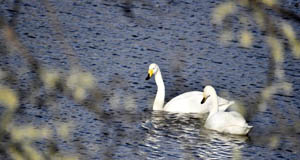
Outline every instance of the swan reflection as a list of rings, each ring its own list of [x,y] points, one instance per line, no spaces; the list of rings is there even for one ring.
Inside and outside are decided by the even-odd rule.
[[[165,156],[169,156],[171,153],[174,157],[181,158],[215,158],[219,159],[224,158],[230,158],[235,157],[246,144],[248,137],[246,136],[241,136],[222,134],[204,128],[205,118],[206,120],[207,115],[191,114],[172,114],[165,112],[152,112],[151,117],[144,122],[141,126],[146,130],[145,142],[145,146],[149,151],[157,153],[157,157],[153,158],[161,158]]]

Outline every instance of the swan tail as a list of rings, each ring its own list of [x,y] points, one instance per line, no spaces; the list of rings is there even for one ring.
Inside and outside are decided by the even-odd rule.
[[[236,103],[234,102],[236,101],[229,101],[228,105],[230,106]]]
[[[248,134],[249,132],[253,127],[254,126],[246,125],[245,128],[245,133]]]
[[[235,101],[227,101],[229,102],[225,104],[221,104],[219,107],[219,110],[222,111],[226,111],[231,105],[235,104]]]

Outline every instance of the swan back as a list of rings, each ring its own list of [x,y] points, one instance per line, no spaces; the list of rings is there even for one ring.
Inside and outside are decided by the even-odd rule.
[[[202,104],[200,103],[203,98],[203,92],[197,91],[189,91],[191,92],[186,92],[177,96],[172,99],[166,104],[165,103],[164,110],[166,111],[180,113],[201,113],[199,114],[208,113],[209,111],[210,101],[207,102],[209,103]],[[234,103],[234,101],[229,101],[220,97],[218,97],[218,106],[220,111],[223,111],[227,109],[228,107]]]
[[[200,104],[200,102],[203,96],[203,93],[198,91],[190,91],[192,92],[187,92],[179,95],[172,99],[164,106],[164,110],[167,111],[171,112],[184,113],[207,113],[208,111],[208,107],[205,105]]]

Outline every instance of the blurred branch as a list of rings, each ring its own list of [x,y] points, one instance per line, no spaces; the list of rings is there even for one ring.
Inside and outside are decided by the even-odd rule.
[[[235,17],[234,13],[239,12],[238,16],[244,13],[255,20],[258,27],[265,35],[265,41],[268,46],[270,51],[268,65],[268,71],[266,79],[266,83],[260,94],[256,96],[256,101],[250,104],[247,114],[247,119],[253,118],[258,112],[262,112],[266,110],[268,105],[273,106],[269,108],[273,114],[273,119],[277,125],[264,130],[268,131],[268,138],[264,135],[253,135],[258,141],[264,139],[263,143],[270,144],[271,147],[278,147],[278,139],[280,138],[284,139],[289,138],[293,139],[300,132],[295,127],[299,121],[299,117],[292,116],[295,126],[288,126],[288,118],[285,118],[279,107],[276,107],[273,100],[273,96],[278,93],[290,94],[292,88],[292,84],[288,83],[286,79],[283,64],[285,60],[284,54],[285,50],[283,40],[287,39],[289,43],[289,47],[294,55],[295,58],[300,58],[300,42],[292,26],[285,22],[286,19],[299,23],[300,21],[300,16],[290,10],[285,9],[279,6],[275,0],[268,0],[264,1],[258,0],[233,0],[220,4],[215,10],[213,16],[213,22],[218,25],[223,25],[223,30],[228,31],[233,27],[227,27],[227,23],[234,24],[228,20],[230,16]],[[295,142],[295,146],[299,146],[298,141],[290,141]],[[292,115],[292,111],[288,110],[288,114]],[[274,128],[278,133],[273,133]],[[241,22],[244,19],[239,17]],[[287,134],[291,137],[286,137]],[[269,12],[273,13],[271,16]],[[241,43],[244,47],[243,42],[242,41]],[[241,24],[247,25],[242,22]],[[251,35],[251,32],[247,33]]]
[[[20,10],[20,5],[19,4],[23,1],[19,0],[15,0],[14,3],[13,9],[10,11],[14,14],[13,15],[10,21],[9,20],[9,24],[12,28],[13,27],[15,26],[17,22],[17,18]]]
[[[53,35],[56,37],[55,38],[60,42],[62,49],[66,52],[63,54],[67,55],[71,66],[71,68],[78,67],[76,68],[81,68],[79,67],[80,63],[77,61],[79,60],[74,57],[77,56],[73,54],[75,53],[73,50],[70,46],[69,44],[64,37],[63,30],[61,26],[61,24],[58,19],[58,18],[55,13],[56,13],[55,9],[52,7],[48,0],[42,0],[42,2],[45,7],[48,11],[47,13],[49,18],[54,32],[58,33]]]
[[[281,7],[277,4],[270,5],[272,6],[266,4],[266,3],[261,2],[261,0],[249,0],[249,2],[253,7],[255,6],[261,8],[265,8],[273,11],[277,13],[282,17],[280,18],[289,18],[289,19],[294,21],[300,23],[300,15],[298,15],[292,11]]]
[[[19,96],[15,98],[20,99],[21,103],[25,103],[25,100],[36,99],[32,105],[36,105],[40,106],[45,104],[48,99],[54,101],[56,96],[52,95],[60,94],[69,97],[76,102],[73,91],[69,89],[68,81],[64,81],[73,75],[66,76],[62,76],[55,78],[55,75],[46,73],[46,79],[42,79],[46,70],[40,64],[39,60],[32,55],[23,44],[12,26],[16,25],[18,12],[20,7],[20,1],[15,1],[14,6],[14,14],[8,25],[4,17],[0,14],[0,29],[2,32],[3,40],[8,50],[4,51],[5,48],[1,48],[1,56],[5,55],[10,56],[8,52],[16,52],[21,56],[31,73],[32,79],[28,81],[27,86],[29,90],[27,88],[23,89],[19,88],[20,80],[16,71],[12,70],[8,65],[3,66],[9,74],[6,74],[3,80],[7,81],[14,88],[15,88]],[[37,150],[31,147],[31,141],[28,143],[21,140],[13,139],[13,134],[12,130],[16,127],[13,122],[17,110],[18,112],[19,107],[15,110],[7,110],[1,113],[1,117],[0,138],[1,142],[6,141],[5,145],[10,147],[0,148],[7,154],[14,158],[22,157],[26,159],[36,159],[31,156],[37,157],[41,157],[37,159],[50,159],[49,157],[56,156],[58,152],[56,148],[49,154],[44,153],[42,154]],[[97,87],[96,87],[86,86],[88,82],[95,85],[86,79],[92,76],[88,76],[81,76],[77,85],[82,87],[80,91],[90,90],[90,92],[88,97],[83,100],[77,101],[80,104],[89,109],[89,111],[96,113],[100,117],[104,117],[103,110],[97,106],[103,100],[101,90]],[[54,15],[55,11],[54,12],[47,1],[43,2],[49,11],[50,10],[49,17],[52,21],[53,28],[58,34],[57,38],[64,44],[63,48],[66,50],[73,67],[78,67],[79,64],[76,59],[71,48],[67,45],[65,45],[65,40],[56,15]],[[52,93],[44,96],[40,96],[40,92],[44,87]],[[3,103],[8,94],[2,94],[0,100],[3,105],[7,103]],[[52,141],[51,146],[56,146],[56,142]],[[47,88],[46,84],[50,84],[50,88]],[[80,74],[87,75],[80,71],[79,72]],[[1,92],[3,92],[3,88]],[[44,98],[37,98],[42,97]]]
[[[289,40],[291,48],[292,48],[296,58],[298,57],[299,47],[300,43],[295,36],[292,31],[292,27],[289,26],[282,22],[283,26],[277,23],[281,21],[272,17],[268,13],[270,10],[276,12],[282,18],[288,17],[292,20],[299,23],[300,17],[293,12],[282,8],[274,1],[243,0],[240,1],[235,0],[222,3],[215,9],[213,16],[213,22],[220,25],[224,23],[224,30],[229,30],[233,27],[228,27],[228,24],[232,25],[232,21],[228,21],[230,16],[234,16],[233,12],[234,13],[240,10],[245,11],[249,16],[254,15],[254,19],[258,26],[262,31],[266,33],[266,42],[270,48],[270,54],[269,67],[268,71],[266,84],[265,88],[261,94],[271,94],[270,96],[262,95],[257,96],[257,101],[251,105],[248,114],[248,118],[253,117],[258,111],[262,110],[261,106],[264,106],[266,102],[270,101],[273,94],[281,90],[288,92],[289,88],[289,83],[286,83],[283,66],[284,48],[281,41],[278,40],[286,35]],[[246,35],[245,31],[241,33],[245,35],[241,42],[242,46],[251,46],[251,41],[247,40],[250,35],[252,38],[251,32],[247,32]],[[246,10],[243,10],[237,7],[239,3],[243,9],[246,8]],[[279,85],[286,85],[288,86],[276,87]],[[283,29],[280,27],[282,26],[286,27]],[[244,12],[239,12],[240,15]],[[241,17],[239,20],[243,20]],[[241,23],[245,25],[247,24]]]

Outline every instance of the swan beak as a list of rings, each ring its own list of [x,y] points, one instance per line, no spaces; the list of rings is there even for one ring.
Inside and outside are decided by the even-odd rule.
[[[208,97],[204,94],[203,93],[203,98],[201,102],[201,104],[204,104]]]
[[[153,70],[151,69],[149,69],[148,74],[145,80],[149,80],[152,76],[153,74]]]

